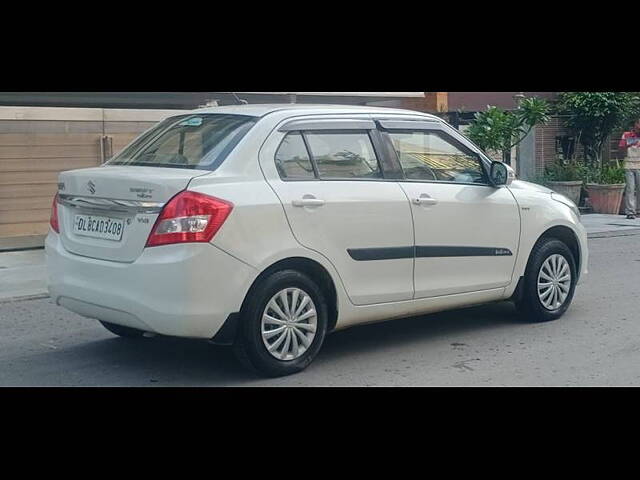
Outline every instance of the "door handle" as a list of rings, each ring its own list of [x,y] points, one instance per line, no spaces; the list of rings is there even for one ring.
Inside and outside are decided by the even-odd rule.
[[[416,205],[420,205],[429,206],[435,205],[439,202],[438,201],[437,199],[433,198],[426,194],[421,194],[419,197],[412,199],[412,203]]]
[[[292,205],[295,207],[319,207],[325,204],[324,200],[309,196],[309,197],[306,196],[301,199],[292,201]]]

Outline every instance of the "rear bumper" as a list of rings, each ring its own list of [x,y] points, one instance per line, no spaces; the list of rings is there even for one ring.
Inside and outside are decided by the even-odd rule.
[[[256,274],[255,270],[211,244],[170,245],[145,249],[141,256],[133,263],[120,263],[83,257],[70,253],[64,249],[57,234],[50,233],[45,243],[49,291],[53,300],[59,305],[87,317],[165,335],[196,338],[213,338],[230,314],[239,311],[245,294]]]

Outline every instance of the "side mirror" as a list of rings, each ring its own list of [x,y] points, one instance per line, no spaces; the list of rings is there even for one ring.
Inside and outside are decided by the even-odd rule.
[[[503,185],[508,186],[512,183],[515,178],[515,173],[513,169],[509,166],[502,162],[495,161],[491,163],[490,172],[490,181],[492,185],[497,187]]]

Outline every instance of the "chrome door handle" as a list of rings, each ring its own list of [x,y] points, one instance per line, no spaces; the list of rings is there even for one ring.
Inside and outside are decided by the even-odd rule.
[[[321,199],[313,198],[303,198],[299,200],[293,200],[291,204],[295,207],[319,207],[324,205],[325,201]]]
[[[412,199],[412,203],[416,205],[421,205],[430,206],[438,204],[438,200],[433,198],[426,194],[421,194],[419,197]]]

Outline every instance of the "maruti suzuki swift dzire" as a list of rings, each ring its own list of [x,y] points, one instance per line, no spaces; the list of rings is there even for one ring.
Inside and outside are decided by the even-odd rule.
[[[141,338],[145,333],[203,339],[234,348],[242,362],[266,376],[296,373],[309,365],[320,350],[327,333],[360,324],[497,301],[513,300],[523,316],[533,321],[557,320],[571,304],[577,281],[587,273],[587,240],[578,209],[569,199],[543,187],[518,180],[508,165],[491,160],[462,134],[435,116],[399,109],[311,105],[246,105],[208,108],[168,118],[140,136],[115,157],[101,167],[62,172],[52,208],[50,232],[46,241],[50,296],[57,304],[99,322],[116,335]]]

